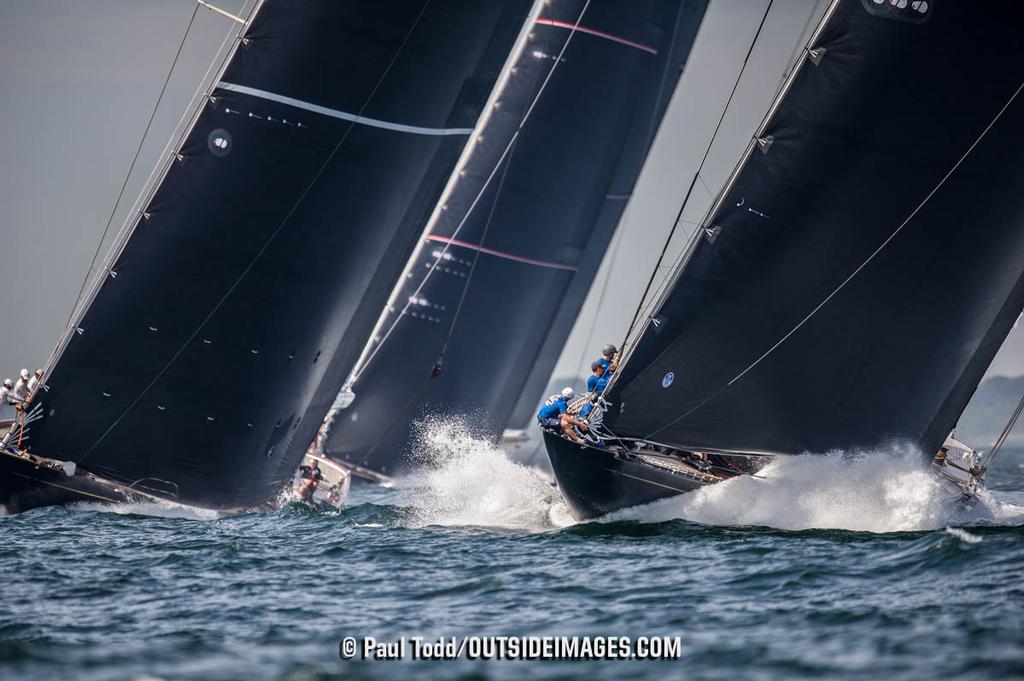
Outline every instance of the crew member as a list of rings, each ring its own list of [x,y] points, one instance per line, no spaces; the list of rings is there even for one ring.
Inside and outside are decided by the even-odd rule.
[[[603,393],[609,379],[607,374],[605,365],[598,361],[596,361],[591,364],[592,375],[587,379],[587,389],[589,393]]]
[[[301,501],[308,503],[312,502],[314,495],[319,483],[319,479],[314,477],[307,480],[301,486],[298,494]]]
[[[7,404],[14,404],[14,398],[13,394],[14,390],[14,385],[12,379],[6,377],[3,381],[2,387],[0,387],[0,405]]]
[[[43,369],[37,369],[34,374],[30,379],[28,383],[28,387],[30,392],[34,390],[36,386],[40,381],[42,377],[43,373]]]
[[[20,372],[20,377],[14,387],[14,397],[16,401],[23,403],[26,401],[30,393],[29,382],[31,378],[28,369],[22,369]]]
[[[603,377],[608,378],[614,373],[617,368],[617,359],[618,352],[616,346],[609,344],[603,347],[602,352],[602,356],[596,361],[601,364],[604,369]]]
[[[549,398],[538,412],[537,417],[542,428],[554,430],[559,429],[570,439],[582,444],[583,440],[577,435],[573,427],[578,427],[587,430],[587,423],[568,414],[568,404],[575,396],[575,391],[570,387],[566,387],[560,393]]]

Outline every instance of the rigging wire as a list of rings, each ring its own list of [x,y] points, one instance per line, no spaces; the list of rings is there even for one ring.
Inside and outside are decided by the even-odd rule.
[[[82,462],[113,430],[169,369],[237,288],[264,254],[305,200],[346,140],[359,119],[374,97],[391,71],[430,4],[430,0],[426,0],[393,56],[358,111],[355,120],[351,121],[343,134],[300,195],[292,207],[220,299],[163,367],[105,431],[96,440],[77,461]],[[251,15],[246,25],[251,22]]]
[[[157,158],[165,158],[172,145],[179,146],[190,128],[186,125],[182,130],[182,125],[192,112],[197,100],[215,67],[222,68],[232,52],[225,49],[235,31],[229,30],[215,53],[214,57],[200,81],[181,116],[173,128],[169,140]],[[133,218],[153,189],[151,184],[161,168],[168,166],[157,162],[144,183],[138,197],[126,215],[124,222],[118,231],[105,259],[105,265],[101,268],[104,272],[109,268],[109,264],[115,260],[118,252],[118,245],[130,238],[132,225],[137,223]],[[68,343],[73,325],[68,323],[65,328],[45,365],[45,373],[49,373]],[[261,0],[256,0],[249,12],[250,20]],[[218,65],[216,56],[225,51],[225,55]],[[72,307],[71,314],[73,318],[78,304]],[[93,293],[99,289],[100,280],[93,288]],[[243,0],[243,9],[249,0]],[[214,80],[208,87],[212,91]],[[180,128],[182,133],[176,134]],[[240,37],[240,31],[235,38]],[[209,90],[204,96],[209,96]]]
[[[451,238],[456,238],[476,207],[508,155],[558,67],[561,63],[566,50],[576,32],[590,4],[590,0],[587,0],[567,36],[560,50],[537,92],[498,159],[452,234]],[[361,364],[353,372],[346,384],[348,389],[356,382],[386,342],[408,310],[412,302],[408,299],[384,335],[377,343],[373,350]],[[436,270],[451,247],[451,243],[446,243],[440,252],[441,257],[437,257],[409,298],[417,298],[422,289]]]
[[[839,0],[819,0],[819,5],[814,6],[808,16],[808,20],[801,32],[801,38],[806,34],[811,21],[816,16],[820,16],[817,27],[806,40],[797,41],[803,46],[794,50],[794,54],[801,53],[800,57],[791,56],[789,64],[780,82],[778,93],[783,92],[787,85],[793,78],[807,52],[811,50],[811,45],[819,34],[828,18],[837,5]],[[652,277],[656,275],[659,268],[664,268],[670,273],[674,272],[678,275],[698,244],[698,240],[702,233],[700,228],[692,232],[688,238],[686,243],[670,266],[659,265],[652,273]],[[645,306],[640,318],[645,319],[650,316],[650,311],[657,307],[663,298],[664,294],[676,279],[671,276],[666,276],[659,285]],[[700,222],[695,222],[679,219],[679,222],[702,228],[711,216],[711,212],[716,209],[717,204],[713,202]],[[764,130],[771,117],[775,102],[755,134]],[[819,13],[817,8],[821,4],[829,5],[823,13]],[[629,345],[629,334],[633,331],[631,326],[623,345]],[[718,193],[723,196],[729,183],[727,179],[726,186]],[[619,364],[623,364],[629,359],[628,354]],[[638,336],[643,333],[644,327],[638,331]],[[776,102],[780,95],[776,94]],[[641,299],[640,306],[645,302]],[[710,192],[705,183],[705,189]],[[755,34],[755,43],[758,38]],[[741,163],[746,161],[745,156]],[[754,143],[752,138],[750,145]],[[735,175],[735,169],[731,177]],[[701,176],[700,181],[704,182]]]
[[[404,419],[407,414],[418,402],[423,393],[431,382],[441,374],[446,353],[472,280],[481,253],[478,249],[474,254],[466,280],[463,286],[457,306],[440,352],[436,361],[430,371],[423,379],[414,393],[392,420],[380,433],[374,443],[366,451],[356,466],[361,467],[365,465],[371,455],[383,444],[391,433]],[[504,167],[480,240],[480,245],[483,246],[497,208],[512,159],[512,154],[510,153]]]
[[[579,376],[584,374],[586,358],[591,354],[590,348],[600,317],[600,312],[604,307],[604,302],[610,286],[612,275],[622,247],[622,231],[621,227],[625,222],[625,215],[620,222],[620,228],[616,230],[613,243],[610,249],[611,256],[594,312],[593,318],[586,337],[586,342],[582,345],[575,375]]]
[[[69,327],[83,295],[116,214],[153,123],[174,71],[181,55],[191,29],[194,23],[200,5],[196,3],[187,24],[148,120],[121,185],[115,201],[80,287],[65,324],[65,331]]]
[[[482,197],[500,167],[502,174],[480,240],[483,245],[492,222],[511,163],[512,156],[519,134],[561,60],[589,5],[588,0],[563,44],[559,53],[497,162],[452,234],[453,239],[458,235]],[[404,406],[355,465],[362,468],[369,458],[384,442],[392,431],[403,421],[409,410],[413,408],[431,382],[440,375],[445,355],[466,297],[481,251],[475,251],[470,270],[438,359]],[[411,299],[418,298],[420,292],[444,258],[438,256],[386,333],[360,368],[360,372],[346,383],[351,385],[374,358],[408,310]],[[439,255],[446,254],[450,244],[446,244]],[[327,417],[333,422],[333,414]]]
[[[1017,405],[1007,423],[1004,427],[992,448],[985,458],[981,467],[982,473],[990,466],[1011,432],[1024,409],[1024,394]]]
[[[586,341],[583,345],[577,365],[576,376],[584,374],[586,358],[600,319],[600,312],[604,307],[604,303],[621,250],[624,239],[623,235],[625,226],[634,203],[631,196],[620,218],[609,250],[611,254],[608,265]],[[653,141],[661,122],[659,110],[663,115],[669,104],[665,102],[665,107],[660,107],[664,95],[669,71],[673,66],[673,59],[679,35],[679,25],[684,7],[680,5],[676,18],[675,25],[659,83],[658,91],[650,118],[645,144],[644,164],[651,148]],[[525,460],[525,466],[531,466],[543,447],[541,442]],[[685,64],[676,68],[684,68]]]
[[[437,368],[442,364],[466,299],[481,253],[481,249],[475,249],[469,271],[464,284],[437,362]],[[504,166],[487,219],[484,225],[479,242],[481,248],[485,245],[487,236],[500,200],[509,169],[511,165],[514,151],[514,146],[506,160]]]
[[[631,195],[616,228],[613,243],[609,249],[611,252],[606,275],[597,303],[595,314],[589,329],[586,342],[583,346],[577,366],[576,375],[581,375],[584,371],[586,357],[590,354],[589,347],[595,333],[610,283],[621,249],[623,240],[622,234],[634,203]],[[664,112],[668,106],[668,101],[663,108],[661,104],[664,97],[669,71],[673,66],[673,60],[680,31],[679,26],[685,5],[681,3],[677,11],[675,25],[665,58],[665,62],[661,75],[657,94],[651,114],[644,146],[645,151],[644,160],[651,149],[655,135],[660,125],[659,111]],[[684,69],[685,63],[677,68]]]
[[[731,91],[696,171],[691,181],[668,234],[658,259],[641,297],[622,344],[621,352],[624,356],[626,346],[643,310],[651,308],[645,304],[652,286],[660,271],[667,252],[674,239],[678,227],[683,221],[682,216],[698,180],[703,181],[700,177],[701,172],[708,158],[725,119],[749,61],[772,7],[774,0],[769,0],[763,15],[745,56],[739,72],[733,84]],[[699,229],[694,231],[693,237],[700,233]]]
[[[789,339],[856,277],[893,241],[939,190],[968,157],[1024,89],[1024,80],[1018,87],[979,135],[942,178],[888,237],[856,268],[802,319],[766,351],[730,380],[685,413],[655,430],[645,437],[651,437],[680,421],[698,410],[753,369]]]

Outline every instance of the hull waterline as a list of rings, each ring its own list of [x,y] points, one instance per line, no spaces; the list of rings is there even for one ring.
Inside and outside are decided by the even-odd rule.
[[[621,455],[610,449],[578,444],[551,432],[544,431],[543,437],[556,482],[566,501],[573,516],[578,520],[593,519],[621,509],[645,504],[690,492],[711,483],[694,479]]]
[[[4,451],[0,451],[0,515],[6,515],[20,513],[34,508],[83,502],[116,503],[136,501],[139,497],[124,487],[83,472],[68,476],[62,468],[53,466],[49,460]]]
[[[180,503],[171,496],[148,493],[155,481],[147,478],[128,485],[103,478],[80,468],[67,472],[65,463],[23,452],[0,450],[0,515],[11,515],[46,506],[62,506],[85,502],[104,504],[116,504],[148,502],[204,511],[213,511],[219,516],[225,516],[272,510],[279,504],[276,500],[255,507],[209,508]]]

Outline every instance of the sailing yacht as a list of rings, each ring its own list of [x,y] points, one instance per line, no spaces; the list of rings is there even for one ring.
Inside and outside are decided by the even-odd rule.
[[[234,36],[196,108],[186,118],[111,251],[85,293],[48,364],[42,382],[4,436],[0,450],[0,511],[11,513],[38,506],[88,500],[154,499],[229,512],[266,507],[287,486],[357,357],[471,133],[531,7],[527,0],[427,3],[320,0],[258,0],[240,17],[218,9],[221,19],[234,25]]]
[[[666,285],[641,305],[620,366],[606,392],[607,414],[582,446],[556,432],[543,433],[556,481],[576,518],[590,518],[756,472],[775,456],[881,449],[894,442],[913,444],[962,498],[972,496],[983,483],[986,465],[981,453],[948,437],[1024,305],[1024,173],[1017,172],[1024,149],[1024,47],[1016,36],[1020,9],[1013,2],[989,2],[982,11],[971,3],[872,0],[834,0],[736,167],[691,238]]]
[[[643,0],[624,4],[613,0],[538,0],[489,106],[420,239],[348,381],[338,409],[334,411],[323,451],[375,481],[417,464],[411,454],[429,418],[471,418],[477,435],[496,439],[523,408],[508,406],[524,394],[526,412],[550,373],[620,219],[703,20],[707,0]]]

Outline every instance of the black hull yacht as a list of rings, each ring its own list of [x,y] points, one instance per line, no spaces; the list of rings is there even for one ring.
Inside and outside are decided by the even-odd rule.
[[[105,259],[95,258],[44,373],[0,444],[0,505],[7,513],[83,500],[119,502],[151,498],[199,509],[231,513],[273,506],[289,484],[358,356],[433,207],[467,144],[529,13],[531,1],[418,3],[323,0],[250,0],[239,17],[218,9],[212,21],[231,22],[223,45],[120,229],[108,222],[102,234],[116,234]],[[110,215],[120,214],[123,187]]]
[[[743,475],[755,475],[773,460],[774,456],[681,451],[647,442],[594,444],[588,442],[580,444],[552,431],[543,430],[543,438],[556,482],[574,518],[580,521],[592,520],[626,508],[641,506],[684,494]],[[971,504],[984,485],[984,476],[987,466],[982,453],[949,436],[932,461],[930,466],[948,491],[950,501]]]
[[[136,500],[132,493],[122,487],[86,472],[67,467],[60,462],[23,453],[0,450],[0,515],[17,514],[36,507],[56,505],[65,505],[80,502],[118,503]]]
[[[581,447],[558,434],[543,434],[556,479],[576,517],[587,518],[697,489],[757,470],[774,456],[888,450],[891,443],[915,447],[958,501],[974,499],[999,444],[983,456],[949,436],[1024,307],[1024,194],[1019,191],[1024,145],[1024,84],[1020,79],[1024,45],[1011,34],[1020,6],[1009,2],[988,3],[983,13],[969,3],[887,3],[864,0],[832,1],[743,155],[698,224],[681,220],[697,176],[687,183],[677,218],[626,335],[626,349],[603,395],[602,421],[583,433],[605,445]],[[659,279],[670,246],[681,253],[666,278]],[[1023,400],[1007,428],[1024,410]]]
[[[577,443],[556,433],[544,431],[543,436],[556,482],[576,520],[589,520],[629,507],[642,505],[690,492],[740,475],[754,473],[767,463],[769,457],[727,455],[677,451],[645,443],[634,448],[619,444],[601,446]]]

